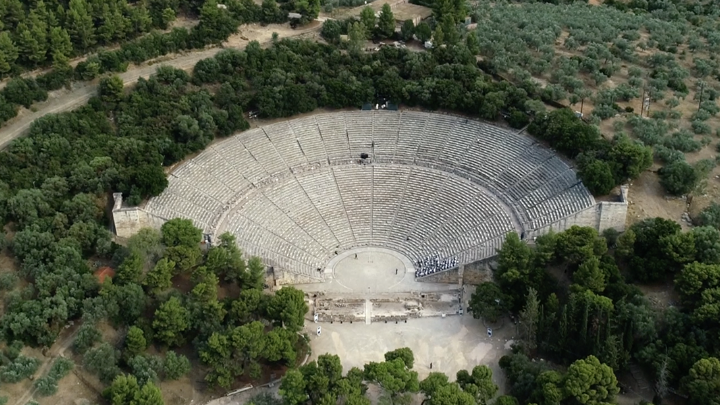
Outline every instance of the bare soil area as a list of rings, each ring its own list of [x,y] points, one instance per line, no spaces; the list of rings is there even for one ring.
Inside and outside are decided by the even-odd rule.
[[[375,12],[379,12],[382,8],[384,4],[389,4],[392,10],[396,21],[403,21],[409,19],[413,20],[417,18],[424,19],[432,15],[432,11],[430,8],[410,3],[404,0],[375,0],[367,5],[371,7]],[[351,8],[339,8],[334,10],[330,13],[321,13],[320,19],[330,18],[339,19],[345,19],[354,16],[359,16],[361,11],[366,5],[359,6]]]

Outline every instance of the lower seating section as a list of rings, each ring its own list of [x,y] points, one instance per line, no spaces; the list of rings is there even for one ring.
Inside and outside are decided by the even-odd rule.
[[[182,217],[191,219],[206,233],[233,232],[246,253],[261,256],[270,265],[312,278],[321,278],[319,270],[339,251],[360,246],[385,247],[399,251],[412,260],[433,258],[430,263],[463,264],[493,256],[507,233],[539,229],[594,205],[594,199],[563,160],[526,136],[464,117],[411,111],[356,111],[323,114],[277,123],[249,130],[212,146],[193,159],[180,165],[169,177],[169,188],[146,204],[146,210],[162,218]],[[368,159],[360,159],[360,153],[368,153]]]

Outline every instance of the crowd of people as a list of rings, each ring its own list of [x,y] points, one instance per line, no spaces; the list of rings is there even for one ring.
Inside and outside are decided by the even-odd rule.
[[[446,258],[442,258],[437,254],[421,259],[415,261],[414,265],[416,270],[415,275],[417,278],[456,267],[459,262],[456,257]]]

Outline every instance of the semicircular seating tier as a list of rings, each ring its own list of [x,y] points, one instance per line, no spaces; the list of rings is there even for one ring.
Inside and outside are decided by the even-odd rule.
[[[356,247],[373,246],[393,249],[414,260],[436,254],[442,257],[457,257],[460,263],[471,263],[494,255],[507,233],[538,230],[594,205],[595,201],[571,168],[553,153],[526,136],[477,121],[450,115],[409,111],[357,111],[322,114],[286,121],[249,130],[210,146],[198,156],[180,165],[169,177],[169,186],[161,195],[148,201],[144,209],[157,217],[167,219],[181,217],[190,219],[206,233],[218,235],[226,231],[233,233],[246,254],[261,256],[269,266],[311,278],[322,278],[319,271],[338,252]]]

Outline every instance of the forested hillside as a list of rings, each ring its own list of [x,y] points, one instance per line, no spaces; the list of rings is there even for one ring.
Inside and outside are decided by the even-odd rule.
[[[130,63],[138,64],[156,57],[185,50],[198,49],[225,41],[241,25],[255,22],[280,23],[287,21],[287,12],[298,11],[303,16],[300,22],[307,22],[318,15],[319,5],[316,0],[278,3],[273,0],[266,1],[262,8],[251,0],[228,0],[221,3],[216,0],[181,1],[177,0],[152,0],[127,3],[123,0],[115,2],[74,0],[69,3],[52,1],[48,2],[39,1],[32,6],[24,5],[18,0],[8,0],[0,5],[0,14],[5,12],[4,29],[0,34],[0,78],[12,77],[0,92],[0,124],[16,116],[20,106],[30,109],[33,103],[46,100],[50,91],[60,89],[74,80],[83,81],[92,80],[105,73],[126,71]],[[174,28],[167,32],[158,31],[168,28],[178,13],[197,19],[199,24],[191,28]],[[48,72],[32,77],[17,77],[23,71],[39,67],[52,67]],[[89,54],[72,69],[69,63],[70,58],[78,57]]]
[[[522,352],[526,355],[553,359],[557,363],[566,363],[593,355],[617,372],[627,369],[630,363],[639,363],[646,367],[652,377],[660,401],[672,387],[689,396],[693,404],[710,403],[712,394],[720,385],[707,391],[700,387],[709,376],[698,374],[699,370],[717,362],[720,357],[720,326],[717,315],[718,303],[712,296],[720,269],[720,230],[713,226],[697,227],[684,233],[676,222],[655,218],[636,223],[620,236],[611,229],[601,235],[591,228],[573,227],[567,231],[538,237],[534,247],[529,247],[515,235],[510,235],[499,252],[495,282],[481,284],[472,298],[471,307],[475,316],[493,320],[508,313],[519,314],[520,329],[523,335]],[[523,403],[548,401],[551,396],[546,384],[539,381],[526,386],[528,372],[536,379],[548,368],[500,362],[513,386],[510,391]],[[680,302],[667,308],[653,306],[637,286],[671,280]],[[561,380],[547,380],[554,384]]]

